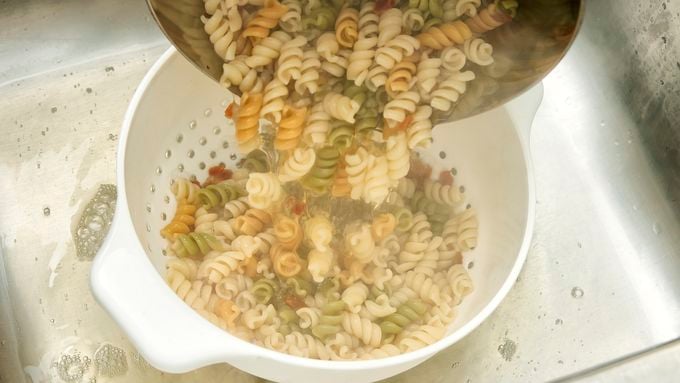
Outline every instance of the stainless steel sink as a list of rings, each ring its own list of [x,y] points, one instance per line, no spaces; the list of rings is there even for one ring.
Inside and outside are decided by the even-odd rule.
[[[640,364],[659,367],[644,371],[649,381],[667,380],[680,332],[680,88],[680,3],[657,0],[643,2],[605,0],[588,2],[583,30],[566,58],[544,81],[545,97],[532,129],[532,149],[537,181],[537,222],[529,259],[516,285],[496,313],[471,335],[423,365],[391,380],[398,383],[426,379],[433,382],[540,381],[568,377],[573,380],[619,380]],[[0,4],[0,196],[0,382],[48,381],[65,382],[59,368],[87,365],[82,382],[95,373],[96,355],[118,355],[119,368],[125,361],[125,376],[116,380],[136,382],[259,381],[224,364],[183,375],[162,374],[147,365],[90,295],[88,284],[89,261],[76,259],[72,238],[72,221],[101,183],[114,182],[116,137],[127,102],[147,69],[168,45],[157,30],[142,1],[74,1],[46,2],[8,0]]]

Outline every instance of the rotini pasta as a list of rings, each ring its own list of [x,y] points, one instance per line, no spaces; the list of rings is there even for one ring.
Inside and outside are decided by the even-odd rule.
[[[315,151],[310,148],[304,149],[300,148],[296,148],[284,162],[278,174],[279,180],[283,183],[289,182],[300,179],[302,177],[307,174],[314,164],[316,157]]]
[[[335,23],[335,34],[338,44],[346,48],[352,48],[358,36],[358,21],[359,15],[357,10],[349,7],[345,7],[340,10]]]
[[[282,200],[283,192],[278,177],[272,173],[250,173],[249,178],[246,185],[246,189],[248,193],[248,202],[251,207],[258,209],[266,209]]]
[[[296,148],[301,138],[307,111],[305,107],[297,108],[287,105],[283,108],[281,121],[278,128],[274,144],[276,149],[282,151],[289,151]]]
[[[481,66],[487,66],[493,64],[493,49],[492,45],[487,43],[483,40],[479,38],[469,40],[465,41],[463,51],[465,55],[469,61]]]
[[[261,143],[261,139],[259,135],[259,124],[258,120],[263,101],[263,96],[259,93],[250,94],[246,92],[242,97],[235,124],[236,132],[236,138],[238,142],[240,150],[245,153],[250,152],[259,147]]]

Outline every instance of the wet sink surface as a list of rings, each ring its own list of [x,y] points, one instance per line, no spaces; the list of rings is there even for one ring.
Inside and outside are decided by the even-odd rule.
[[[680,57],[680,32],[669,33],[670,25],[678,25],[680,4],[652,1],[638,8],[613,7],[613,0],[590,4],[582,33],[563,63],[544,81],[545,96],[532,129],[532,149],[538,197],[536,229],[527,262],[517,283],[499,309],[471,335],[428,362],[390,381],[405,382],[426,379],[434,382],[535,381],[561,377],[676,339],[680,334],[680,229],[678,218],[679,141],[680,69],[672,57]],[[117,135],[124,111],[140,79],[167,46],[140,1],[92,2],[85,10],[79,1],[62,1],[57,4],[11,1],[0,4],[0,25],[9,26],[0,33],[0,193],[0,236],[2,243],[0,269],[0,293],[0,382],[21,382],[29,375],[37,381],[88,381],[98,371],[97,381],[255,381],[259,380],[222,364],[183,375],[162,374],[147,365],[90,295],[88,281],[90,261],[77,257],[72,235],[73,217],[85,206],[101,184],[114,184]]]

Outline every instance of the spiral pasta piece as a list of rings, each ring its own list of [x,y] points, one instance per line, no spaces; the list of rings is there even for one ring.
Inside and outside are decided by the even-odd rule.
[[[303,54],[302,46],[306,45],[307,41],[303,36],[298,36],[283,44],[281,49],[281,53],[278,59],[277,77],[282,83],[287,84],[292,80],[296,80],[300,78],[301,74]]]
[[[465,22],[471,31],[478,34],[481,34],[497,28],[512,20],[511,13],[512,15],[512,10],[505,10],[498,7],[495,3],[491,3],[484,9],[478,12],[475,16],[470,18]]]
[[[435,26],[430,28],[421,33],[416,37],[423,47],[439,50],[455,45],[460,45],[472,37],[472,30],[466,23],[459,21],[455,21]]]
[[[199,190],[197,194],[198,198],[205,207],[209,209],[218,206],[224,206],[226,203],[242,196],[243,192],[239,186],[229,180],[221,183],[210,185]]]
[[[402,11],[398,8],[391,8],[380,15],[379,27],[378,46],[381,47],[387,44],[387,42],[393,39],[401,33],[402,23]]]
[[[203,233],[197,233],[193,232],[188,234],[178,234],[175,239],[171,247],[172,253],[179,257],[190,257],[194,258],[203,256],[212,250],[220,250],[224,249],[225,245],[212,235]]]
[[[425,196],[435,202],[441,204],[443,204],[454,207],[459,205],[463,200],[462,194],[458,188],[452,185],[444,185],[439,182],[427,179],[424,183],[423,188]]]
[[[474,209],[467,209],[453,217],[445,223],[442,235],[444,238],[444,242],[447,249],[461,251],[467,251],[475,247],[477,242],[478,224]]]
[[[274,223],[274,234],[277,240],[278,245],[284,249],[293,250],[297,249],[303,238],[303,231],[298,221],[297,220],[286,216],[279,216]]]
[[[386,144],[386,157],[388,165],[388,174],[390,181],[394,184],[396,184],[408,174],[410,167],[410,152],[408,148],[406,133],[401,132],[396,135],[389,137]]]
[[[235,299],[237,295],[243,291],[250,290],[254,282],[249,277],[238,274],[228,276],[223,279],[214,287],[216,295],[223,299],[227,300],[231,300]]]
[[[257,11],[253,18],[249,20],[245,28],[242,33],[242,37],[251,39],[251,41],[255,42],[268,36],[270,32],[277,24],[280,18],[284,16],[288,10],[288,7],[282,4],[277,0],[264,0],[264,6]]]
[[[224,206],[224,218],[229,219],[237,217],[245,213],[250,207],[248,200],[247,196],[244,196],[226,203]]]
[[[406,118],[407,114],[415,113],[416,107],[420,100],[420,96],[417,92],[409,91],[400,94],[385,105],[383,112],[383,116],[388,123],[388,125],[394,125],[403,122]]]
[[[182,200],[186,200],[187,203],[192,204],[197,201],[197,194],[200,189],[200,186],[184,178],[178,178],[172,183],[171,187],[171,191],[175,197],[177,201]]]
[[[213,234],[213,224],[218,218],[218,214],[214,213],[210,213],[205,207],[200,207],[202,208],[197,209],[194,215],[195,221],[195,232],[202,233]]]
[[[265,278],[261,278],[253,283],[249,290],[253,295],[257,303],[262,304],[268,304],[272,299],[276,293],[279,289],[278,283],[269,279]]]
[[[376,63],[388,70],[392,69],[398,62],[402,61],[403,58],[411,55],[420,48],[420,42],[412,36],[403,34],[404,35],[399,35],[393,38],[388,41],[376,51],[375,60]]]
[[[317,92],[319,88],[319,81],[320,77],[319,74],[321,67],[321,62],[318,53],[312,49],[306,49],[303,54],[300,77],[296,81],[294,86],[297,93],[301,95],[309,94],[313,94]]]
[[[300,0],[283,0],[282,4],[288,8],[287,12],[280,18],[278,23],[282,30],[290,33],[302,31],[302,8]]]
[[[204,24],[204,30],[209,36],[210,41],[213,45],[214,50],[217,55],[224,60],[227,61],[234,59],[236,54],[237,46],[234,32],[235,32],[226,16],[221,9],[217,9],[209,18],[201,17],[201,19]]]
[[[161,231],[162,236],[167,239],[174,239],[177,235],[190,233],[193,228],[195,221],[194,215],[196,211],[196,206],[187,202],[185,199],[179,199],[177,203],[176,211],[174,216],[170,223],[167,224]]]
[[[459,0],[456,4],[455,10],[458,17],[465,15],[472,17],[477,16],[477,10],[481,5],[481,0]]]
[[[246,64],[247,56],[240,55],[230,62],[223,64],[223,73],[221,76],[219,81],[221,85],[227,88],[233,86],[237,86],[242,93],[249,92],[257,93],[262,91],[264,87],[264,83],[256,70],[251,68]]]
[[[357,200],[363,197],[367,170],[369,154],[363,147],[360,147],[355,154],[347,154],[345,157],[347,181],[351,187],[350,197],[353,199]]]
[[[281,122],[281,115],[285,104],[284,100],[288,97],[288,89],[279,79],[275,78],[264,87],[263,105],[260,111],[260,116],[272,122],[277,123]]]
[[[380,327],[383,334],[388,335],[393,335],[402,332],[404,328],[410,324],[421,320],[425,313],[427,313],[428,309],[427,305],[423,302],[417,299],[410,299],[397,307],[397,308],[393,314],[386,316],[380,324]]]
[[[432,124],[430,118],[432,114],[432,107],[425,105],[421,105],[416,108],[413,118],[406,131],[408,142],[408,147],[412,150],[418,148],[428,148],[432,142]]]
[[[248,201],[249,205],[257,209],[266,209],[282,200],[283,196],[283,192],[278,177],[274,174],[270,172],[268,173],[250,173],[249,178],[246,185],[246,189],[248,193]]]
[[[385,88],[388,95],[393,98],[397,96],[400,93],[405,92],[411,89],[415,82],[415,76],[417,68],[415,63],[407,58],[395,65],[391,70],[385,84]]]
[[[302,177],[307,174],[314,164],[316,155],[314,150],[310,148],[304,149],[300,148],[296,148],[284,162],[279,171],[278,177],[281,182],[284,183],[300,179]]]
[[[350,98],[334,92],[329,92],[324,98],[323,103],[324,111],[334,118],[350,123],[354,123],[355,121],[354,117],[360,107],[358,103]]]
[[[421,31],[425,24],[425,18],[423,12],[416,8],[409,8],[403,12],[402,17],[402,23],[405,34],[412,34]]]
[[[315,163],[314,165],[307,175],[303,177],[301,183],[307,189],[317,194],[323,194],[328,191],[328,187],[332,184],[339,158],[339,154],[338,150],[330,146],[326,146],[318,150]]]
[[[286,278],[292,277],[298,274],[303,268],[303,261],[295,252],[285,248],[280,243],[271,247],[270,256],[274,270],[279,276]]]
[[[247,210],[243,215],[235,218],[231,224],[234,232],[238,234],[253,236],[263,231],[263,230],[267,224],[271,223],[271,218],[270,214],[263,210],[255,208]],[[214,230],[218,230],[217,225]]]
[[[359,14],[357,10],[349,7],[345,7],[340,10],[335,23],[335,35],[339,45],[348,48],[352,48],[358,36],[358,22]]]
[[[459,304],[465,296],[469,295],[473,290],[473,286],[471,278],[463,266],[459,264],[455,264],[449,269],[446,276],[450,286],[454,305]]]
[[[272,35],[265,38],[253,47],[251,54],[246,57],[244,61],[247,66],[254,69],[257,69],[269,66],[273,61],[280,57],[283,45],[291,40],[291,36],[283,31],[274,31]]]
[[[365,184],[363,192],[363,200],[368,203],[379,204],[383,202],[387,197],[389,193],[389,170],[387,158],[383,156],[376,157],[372,156],[369,159],[368,168],[366,172]]]
[[[344,290],[341,296],[341,300],[345,303],[348,310],[353,313],[357,313],[361,310],[362,305],[367,299],[369,290],[367,286],[361,282],[356,282]]]
[[[311,146],[319,146],[325,143],[330,129],[330,115],[326,112],[322,103],[319,103],[313,106],[308,116],[304,130],[302,134],[302,138],[304,142]]]
[[[322,339],[340,332],[342,328],[341,325],[343,321],[343,315],[345,308],[345,304],[343,301],[335,299],[336,300],[330,300],[321,307],[322,314],[317,325],[312,327],[312,333],[318,338]]]
[[[474,38],[476,39],[467,40],[464,44],[463,51],[468,60],[478,65],[483,66],[487,66],[493,64],[494,61],[493,56],[493,46],[480,38]]]
[[[461,70],[465,65],[467,60],[465,53],[456,47],[449,47],[442,50],[440,56],[442,63],[442,67],[446,70],[450,72],[457,72]]]
[[[445,328],[441,325],[421,325],[416,331],[411,332],[400,340],[398,346],[402,352],[410,352],[422,348],[435,342],[443,337],[445,333]]]
[[[397,223],[396,219],[394,215],[389,213],[384,213],[376,216],[373,220],[371,226],[371,230],[373,237],[376,241],[381,241],[388,237],[393,232],[395,228]]]
[[[355,336],[360,339],[363,343],[372,347],[378,347],[382,339],[382,332],[380,326],[365,318],[361,318],[358,314],[352,313],[344,313],[342,320],[342,326],[344,330],[350,334]]]
[[[450,73],[447,77],[432,93],[432,98],[429,104],[435,109],[446,111],[450,110],[454,103],[458,101],[461,95],[466,91],[467,87],[466,83],[473,80],[476,77],[472,71],[466,71],[464,72]]]
[[[430,100],[430,92],[434,89],[437,84],[437,81],[441,71],[442,61],[440,58],[430,58],[427,53],[423,53],[421,59],[418,63],[417,68],[417,87],[422,100]]]
[[[349,196],[351,192],[352,187],[348,180],[348,174],[346,168],[346,164],[344,160],[339,162],[331,190],[331,195],[334,197],[342,197]]]
[[[346,229],[345,236],[345,245],[352,257],[360,263],[365,264],[370,263],[374,256],[375,242],[371,234],[371,226],[367,224],[354,223],[356,224],[349,225]]]
[[[274,145],[277,150],[286,151],[292,150],[296,148],[300,141],[307,112],[307,109],[303,107],[297,108],[287,105],[283,109],[282,118],[277,131]]]
[[[256,248],[256,243],[254,238],[249,236],[242,239],[241,243],[249,242],[248,246],[240,247],[235,246],[230,250],[214,252],[214,256],[207,257],[200,266],[198,270],[197,277],[207,280],[210,284],[216,284],[239,268],[240,263],[246,259],[252,256],[252,249]]]
[[[412,270],[407,272],[404,278],[404,285],[410,288],[418,294],[421,299],[428,303],[436,304],[440,303],[441,293],[439,288],[433,281],[433,280],[424,274],[416,272]]]
[[[248,153],[260,146],[261,140],[259,133],[259,116],[263,101],[263,95],[260,93],[245,93],[242,97],[241,102],[235,122],[236,134],[236,138],[239,145],[239,149],[244,153]]]

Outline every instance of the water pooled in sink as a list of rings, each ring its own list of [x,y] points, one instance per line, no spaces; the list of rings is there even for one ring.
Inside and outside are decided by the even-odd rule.
[[[128,369],[126,354],[124,350],[109,344],[104,344],[95,351],[93,358],[94,358],[94,362],[99,374],[104,376],[111,377],[122,375],[126,373]]]
[[[79,259],[90,260],[94,257],[107,233],[115,210],[116,202],[116,189],[114,185],[106,184],[100,186],[96,194],[93,198],[85,207],[73,232],[73,236],[76,247],[76,254]]]

